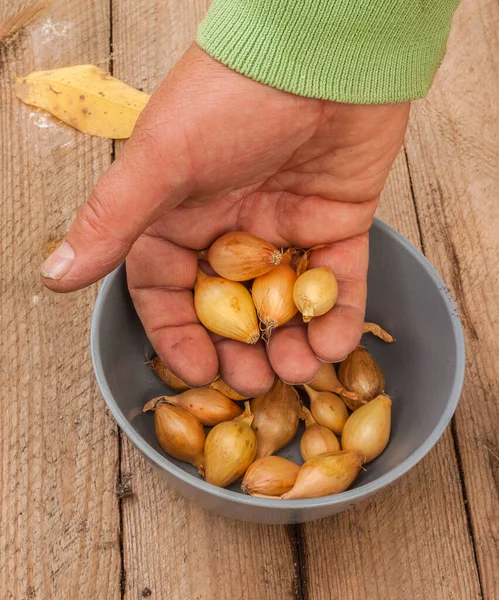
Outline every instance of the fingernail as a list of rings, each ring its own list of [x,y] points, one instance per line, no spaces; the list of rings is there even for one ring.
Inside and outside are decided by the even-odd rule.
[[[69,272],[74,262],[75,255],[72,248],[68,242],[63,242],[63,244],[56,249],[43,263],[41,266],[41,273],[43,277],[55,280],[60,280]]]

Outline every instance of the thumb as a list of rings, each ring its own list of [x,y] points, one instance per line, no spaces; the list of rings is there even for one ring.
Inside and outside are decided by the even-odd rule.
[[[139,127],[127,143],[123,151],[96,185],[87,202],[81,206],[63,244],[52,253],[40,267],[44,284],[53,291],[68,292],[82,288],[102,278],[114,269],[124,260],[132,245],[148,226],[157,219],[159,213],[177,206],[183,199],[180,171],[178,161],[167,162],[164,152],[166,140],[160,140],[158,134],[144,134],[149,128]],[[180,147],[179,140],[168,139],[168,147]]]

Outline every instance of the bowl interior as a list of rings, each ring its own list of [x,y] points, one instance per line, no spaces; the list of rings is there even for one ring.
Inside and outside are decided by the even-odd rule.
[[[400,235],[383,223],[376,221],[371,231],[367,313],[366,320],[377,322],[395,336],[396,344],[386,344],[370,335],[364,335],[363,342],[379,362],[386,376],[388,392],[393,400],[392,431],[388,447],[357,479],[353,488],[360,488],[398,469],[397,476],[415,464],[437,441],[454,412],[461,388],[464,368],[464,349],[461,329],[456,310],[446,287],[426,259]],[[154,353],[134,309],[127,290],[125,270],[123,266],[108,278],[100,293],[92,330],[93,355],[98,379],[107,401],[121,425],[127,420],[134,429],[127,432],[134,442],[141,438],[162,457],[152,453],[151,458],[165,468],[172,463],[192,475],[192,483],[205,485],[191,466],[169,457],[161,450],[155,438],[152,414],[143,414],[141,410],[145,402],[158,395],[172,393],[160,382],[146,363]],[[300,463],[299,435],[279,454]],[[229,488],[239,494],[239,483]]]

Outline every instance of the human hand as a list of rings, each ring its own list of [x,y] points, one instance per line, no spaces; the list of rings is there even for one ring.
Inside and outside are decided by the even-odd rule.
[[[219,371],[227,383],[242,393],[254,396],[269,389],[275,372],[285,381],[298,384],[311,380],[322,360],[337,361],[345,357],[360,340],[364,318],[368,256],[368,233],[385,179],[402,143],[409,111],[409,104],[375,105],[348,105],[295,96],[252,81],[217,62],[194,44],[152,97],[122,153],[98,183],[87,202],[80,209],[59,254],[51,255],[42,268],[45,286],[63,293],[90,285],[114,269],[126,258],[128,285],[136,310],[158,355],[180,377],[193,386],[208,384]],[[230,230],[246,230],[280,246],[311,247],[318,244],[328,245],[312,253],[311,266],[330,266],[338,281],[339,293],[335,307],[326,315],[313,319],[307,327],[297,318],[273,332],[267,347],[260,341],[254,347],[211,335],[201,326],[194,312],[192,291],[197,269],[196,250],[208,247],[217,237]]]

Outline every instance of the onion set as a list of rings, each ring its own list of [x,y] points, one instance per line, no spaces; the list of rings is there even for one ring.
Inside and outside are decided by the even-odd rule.
[[[230,486],[239,480],[237,485],[243,493],[276,501],[322,497],[343,492],[355,481],[364,465],[376,459],[388,447],[391,428],[392,399],[386,394],[386,377],[373,355],[364,346],[358,346],[337,366],[324,362],[310,382],[294,387],[276,377],[269,392],[248,399],[231,387],[218,375],[207,387],[193,388],[177,376],[157,357],[148,363],[159,379],[177,395],[155,397],[144,405],[143,412],[153,412],[155,431],[159,446],[169,456],[193,465],[208,483],[221,487]],[[291,321],[293,326],[327,314],[335,305],[338,295],[338,285],[334,274],[327,265],[310,268],[311,254],[322,246],[306,249],[282,249],[252,234],[236,231],[220,236],[208,249],[198,252],[198,261],[206,260],[217,275],[211,276],[199,269],[194,286],[194,308],[199,321],[209,332],[241,343],[256,344],[261,338],[270,344],[272,362],[279,351],[273,332]],[[377,324],[366,321],[362,331],[392,344],[395,339]],[[327,320],[318,320],[314,326],[320,327]],[[187,364],[181,373],[186,376]],[[260,343],[257,353],[265,347]],[[226,369],[234,363],[221,365]],[[244,401],[244,409],[237,401]]]

